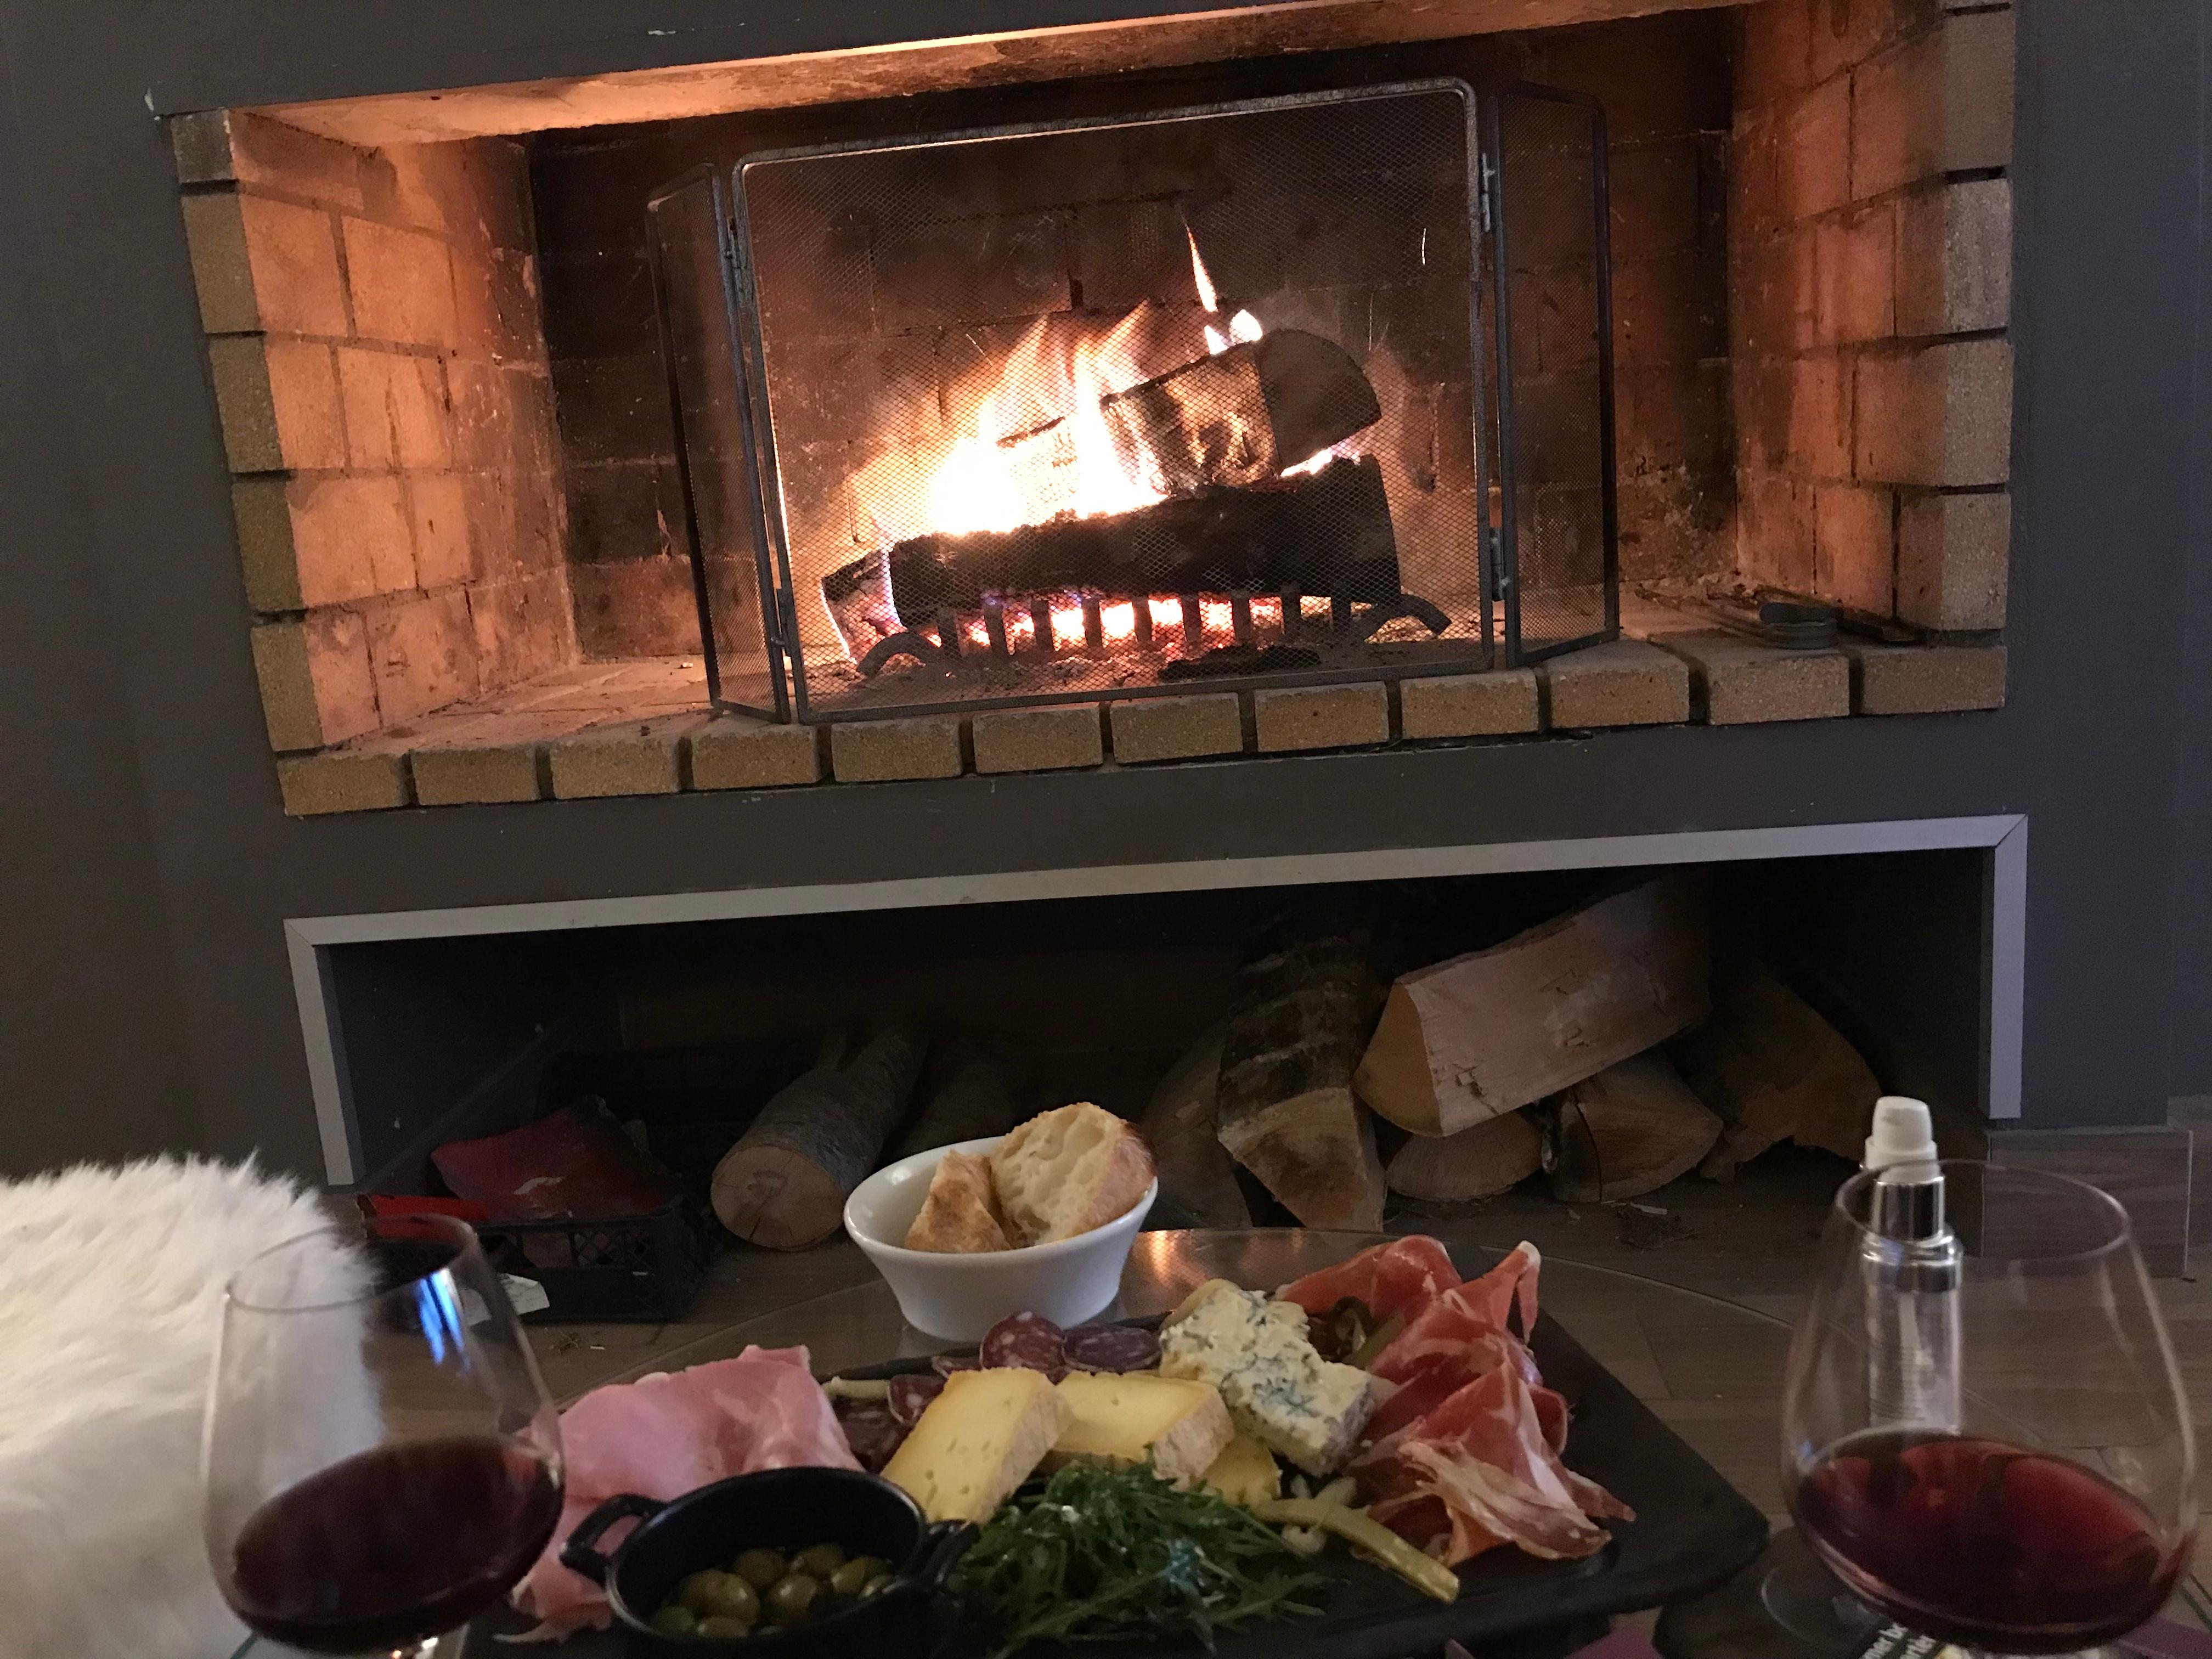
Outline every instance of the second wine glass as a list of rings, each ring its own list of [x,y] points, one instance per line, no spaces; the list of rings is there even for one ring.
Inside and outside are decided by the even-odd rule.
[[[1784,1483],[1802,1539],[1848,1589],[1904,1627],[1995,1656],[2087,1653],[2136,1628],[2160,1611],[2187,1559],[2197,1522],[2191,1425],[2167,1337],[2124,1208],[2100,1190],[2057,1175],[1949,1160],[1939,1165],[1959,1254],[1936,1270],[1879,1224],[1881,1176],[1864,1172],[1841,1188],[1826,1224],[1814,1303],[1795,1334],[1784,1388]]]

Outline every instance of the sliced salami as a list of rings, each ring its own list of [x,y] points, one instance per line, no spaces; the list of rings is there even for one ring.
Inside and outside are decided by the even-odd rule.
[[[933,1371],[898,1375],[890,1379],[888,1403],[890,1412],[901,1425],[910,1428],[945,1387],[945,1377]]]
[[[1024,1368],[1040,1371],[1056,1379],[1068,1369],[1062,1328],[1038,1314],[1024,1312],[1011,1316],[999,1322],[986,1334],[979,1349],[979,1358],[985,1368]]]
[[[930,1364],[939,1376],[949,1376],[954,1373],[981,1369],[981,1361],[976,1356],[941,1354],[933,1357]]]
[[[870,1473],[878,1473],[887,1464],[906,1437],[908,1427],[896,1418],[888,1404],[881,1402],[846,1402],[838,1412],[839,1421],[855,1459]]]
[[[1157,1335],[1149,1330],[1123,1326],[1085,1326],[1066,1332],[1063,1346],[1067,1364],[1075,1369],[1097,1372],[1122,1373],[1154,1369],[1160,1364],[1161,1352]]]

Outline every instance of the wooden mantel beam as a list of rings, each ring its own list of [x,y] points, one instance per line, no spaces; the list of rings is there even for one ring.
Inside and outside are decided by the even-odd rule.
[[[908,95],[925,92],[1180,66],[1249,57],[1491,33],[1712,7],[1731,0],[1294,0],[1277,4],[787,56],[476,87],[260,106],[253,112],[341,141],[371,147],[616,124],[649,122]]]

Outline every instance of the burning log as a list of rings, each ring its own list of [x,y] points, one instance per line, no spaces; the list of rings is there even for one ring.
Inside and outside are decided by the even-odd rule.
[[[1100,407],[1128,473],[1169,495],[1182,495],[1209,486],[1252,484],[1300,464],[1379,420],[1380,401],[1356,362],[1337,344],[1308,331],[1285,329],[1227,349],[1101,399]]]
[[[921,1032],[896,1026],[875,1036],[848,1057],[842,1037],[826,1045],[820,1061],[772,1098],[751,1126],[718,1164],[712,1178],[711,1204],[725,1226],[737,1237],[773,1249],[798,1249],[820,1242],[839,1229],[845,1199],[877,1164],[890,1133],[904,1114],[923,1063],[927,1041]]]
[[[1224,1041],[1217,1101],[1217,1132],[1221,1144],[1306,1226],[1372,1230],[1381,1225],[1386,1191],[1371,1120],[1352,1093],[1352,1074],[1375,1018],[1381,990],[1368,969],[1364,942],[1352,937],[1277,944],[1242,969]]]
[[[1398,562],[1381,468],[1372,458],[1334,460],[1318,471],[1235,487],[1212,487],[1115,515],[1061,518],[1012,530],[917,536],[844,565],[823,578],[823,594],[845,638],[865,650],[881,631],[874,619],[886,600],[897,618],[928,620],[944,611],[977,613],[992,599],[1068,592],[1091,592],[1139,599],[1153,593],[1288,592],[1377,603],[1396,598],[1401,591]]]

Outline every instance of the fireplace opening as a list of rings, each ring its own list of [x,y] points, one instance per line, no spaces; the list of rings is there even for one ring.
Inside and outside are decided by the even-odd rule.
[[[655,283],[703,622],[718,690],[726,654],[778,681],[760,711],[826,716],[1138,694],[1148,690],[1483,670],[1498,632],[1510,665],[1609,635],[1615,624],[1610,294],[1601,117],[1595,100],[1528,88],[1486,94],[1443,81],[1297,95],[1050,126],[1012,125],[929,140],[772,151],[695,174],[653,198]],[[1558,298],[1521,269],[1583,295],[1591,362],[1578,375],[1516,357],[1510,311]],[[732,593],[758,640],[710,623],[714,597]]]
[[[1035,35],[1018,52],[966,42],[192,114],[172,124],[270,737],[288,810],[301,812],[930,776],[1661,724],[1958,711],[2001,703],[2009,518],[2010,11],[1854,8],[1846,27],[1813,0],[1760,0],[1589,23],[1538,4],[1523,32],[1429,39],[1445,21],[1415,6],[1299,15],[1212,13]],[[1334,568],[1316,577],[1284,546],[1145,579],[1097,568],[1128,548],[1096,526],[1134,514],[1185,546],[1176,516],[1212,498],[1248,518],[1328,526]],[[1067,160],[930,177],[903,202],[825,199],[834,171],[914,168],[1030,143]],[[1212,166],[1177,112],[1272,104],[1269,153]],[[1492,224],[1480,230],[1485,102],[1516,84],[1553,88],[1580,129],[1513,134],[1540,106],[1498,99]],[[1380,120],[1390,88],[1476,87],[1474,141],[1440,115]],[[1318,426],[1256,421],[1253,383],[1322,386]],[[897,568],[953,543],[1002,567],[932,584]],[[842,734],[821,724],[950,706],[949,726]],[[1592,118],[1603,118],[1604,258],[1594,247]],[[989,704],[1057,699],[1024,726],[974,726]],[[1192,419],[1188,394],[1235,383],[1231,420]],[[1608,548],[1622,643],[1546,654],[1609,632]],[[759,309],[742,366],[728,343],[750,290]],[[744,366],[768,407],[759,421],[733,384]]]

